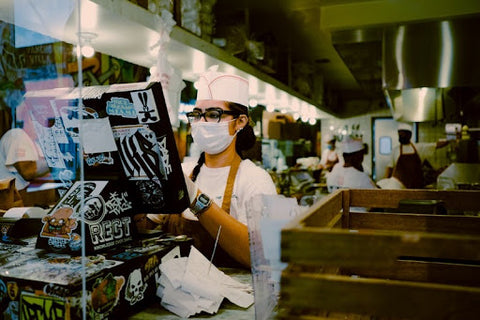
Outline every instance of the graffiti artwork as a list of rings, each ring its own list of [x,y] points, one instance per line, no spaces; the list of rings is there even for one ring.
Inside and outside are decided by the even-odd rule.
[[[27,320],[61,320],[66,319],[66,315],[68,314],[67,305],[65,301],[61,299],[47,296],[41,296],[24,292],[22,292],[20,299],[20,318]]]

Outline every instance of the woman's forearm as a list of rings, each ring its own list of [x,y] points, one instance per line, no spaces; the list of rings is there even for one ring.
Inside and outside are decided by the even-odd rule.
[[[248,227],[234,218],[214,203],[213,203],[211,207],[199,215],[199,220],[202,225],[212,237],[214,239],[216,238],[219,227],[221,226],[221,230],[219,240],[219,245],[237,261],[246,267],[250,268],[250,257],[249,240]]]

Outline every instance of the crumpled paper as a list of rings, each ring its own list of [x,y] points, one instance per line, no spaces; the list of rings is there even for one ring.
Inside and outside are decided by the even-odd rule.
[[[161,299],[161,303],[163,307],[181,317],[186,318],[201,312],[205,312],[212,314],[217,312],[224,298],[241,307],[247,308],[253,304],[254,300],[253,291],[251,285],[242,283],[232,278],[216,268],[213,264],[196,249],[192,246],[188,257],[177,258],[168,260],[162,263],[160,267],[161,275],[157,281],[159,285],[157,290],[157,294]]]

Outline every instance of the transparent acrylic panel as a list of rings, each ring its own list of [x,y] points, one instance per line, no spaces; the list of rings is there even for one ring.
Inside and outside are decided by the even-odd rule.
[[[137,124],[133,141],[136,147],[156,146],[156,164],[163,175],[174,172],[177,177],[181,169],[171,132],[164,123],[167,111],[160,83],[148,87],[149,66],[157,62],[149,49],[158,39],[158,32],[135,21],[140,9],[133,10],[125,0],[115,3],[128,7],[119,15],[118,8],[109,1],[67,0],[1,0],[0,5],[0,137],[10,130],[22,133],[11,138],[9,145],[20,146],[24,159],[37,163],[38,175],[18,187],[21,192],[8,204],[0,199],[2,240],[0,244],[0,287],[11,293],[0,318],[18,318],[31,319],[33,314],[44,319],[53,309],[57,318],[85,319],[114,317],[113,312],[125,312],[142,304],[144,297],[154,297],[156,272],[142,275],[132,262],[126,270],[123,263],[142,255],[132,251],[122,253],[123,260],[104,253],[102,249],[119,246],[132,238],[133,212],[130,193],[118,192],[117,171],[102,170],[102,166],[112,162],[116,142],[107,123],[109,117],[97,107],[95,99],[115,86],[139,92],[124,95],[130,100],[130,109],[124,107],[122,98],[114,99],[116,111],[128,118],[133,105],[145,108],[156,104],[163,111],[149,114],[148,120],[163,119],[149,126],[157,135],[156,143],[147,140],[153,136],[145,127]],[[136,190],[163,205],[148,178]],[[140,20],[147,25],[155,25],[154,15],[150,14]],[[138,291],[132,291],[137,280],[146,282]],[[148,265],[155,272],[159,258]],[[123,128],[116,131],[117,136],[132,130]],[[147,169],[135,173],[136,180],[143,173],[148,174]],[[7,211],[15,217],[6,219],[2,214]],[[0,191],[4,184],[0,174]],[[0,162],[6,152],[0,151]],[[104,216],[113,217],[105,223]],[[20,138],[31,141],[25,144]],[[157,157],[160,153],[168,158]]]
[[[84,260],[80,256],[68,258],[39,246],[38,239],[47,234],[62,234],[63,240],[54,241],[65,244],[69,241],[78,241],[82,236],[68,228],[73,226],[72,211],[57,213],[55,220],[46,218],[65,192],[76,182],[82,180],[80,145],[78,134],[79,95],[70,95],[69,108],[63,108],[57,103],[61,97],[81,88],[82,70],[77,67],[76,36],[65,42],[66,34],[78,34],[78,26],[74,23],[78,2],[70,0],[31,1],[23,0],[0,1],[0,136],[0,180],[15,178],[15,187],[19,192],[15,203],[4,207],[5,212],[2,216],[2,240],[0,244],[0,284],[11,289],[6,308],[2,311],[2,318],[20,318],[29,319],[33,316],[44,318],[52,309],[59,318],[66,318],[71,311],[64,296],[67,288],[74,282],[82,283],[82,277],[85,278]],[[81,291],[75,298],[80,311],[83,299]],[[52,265],[52,259],[59,262]]]

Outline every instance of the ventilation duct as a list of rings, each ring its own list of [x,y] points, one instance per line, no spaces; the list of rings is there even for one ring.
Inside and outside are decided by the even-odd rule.
[[[442,88],[480,86],[480,39],[476,34],[480,28],[480,16],[466,18],[395,26],[385,28],[383,37],[382,68],[382,84],[387,102],[395,119],[402,121],[414,121],[418,122],[442,119],[444,114],[442,106]]]

